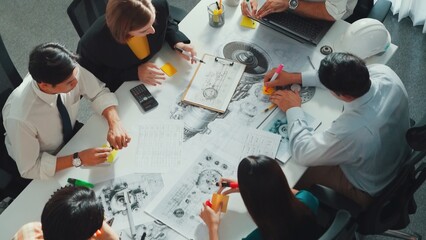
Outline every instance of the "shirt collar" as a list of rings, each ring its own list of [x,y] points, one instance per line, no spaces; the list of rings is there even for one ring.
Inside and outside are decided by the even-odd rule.
[[[49,105],[53,107],[54,106],[56,106],[57,94],[49,94],[42,91],[40,89],[36,81],[34,80],[32,80],[32,86],[35,93],[40,99]]]
[[[357,98],[350,102],[344,102],[344,108],[347,109],[356,109],[360,107],[365,104],[372,98],[375,91],[376,87],[373,81],[371,81],[371,86],[368,92],[363,95],[362,96]]]

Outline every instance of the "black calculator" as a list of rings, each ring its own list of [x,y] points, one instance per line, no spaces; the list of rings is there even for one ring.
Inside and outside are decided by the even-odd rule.
[[[158,106],[158,102],[156,100],[145,86],[146,85],[141,84],[129,90],[134,97],[138,103],[142,108],[144,111],[148,111],[152,109],[157,106]]]

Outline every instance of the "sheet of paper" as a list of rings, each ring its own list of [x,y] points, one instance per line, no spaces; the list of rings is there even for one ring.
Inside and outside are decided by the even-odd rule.
[[[214,151],[204,149],[196,158],[193,162],[179,178],[174,185],[159,194],[151,203],[147,208],[146,212],[155,218],[159,220],[189,239],[195,239],[195,235],[198,228],[205,226],[199,215],[202,203],[211,198],[213,193],[217,191],[218,187],[214,184],[219,181],[221,177],[233,177],[236,166],[236,163],[230,162],[228,157],[216,150]]]
[[[265,121],[259,128],[272,133],[278,134],[282,137],[280,143],[276,157],[277,159],[284,163],[288,161],[291,156],[291,152],[289,147],[288,124],[286,116],[284,112],[279,109],[275,109],[274,111]],[[321,123],[319,120],[310,115],[305,112],[305,114],[308,126],[314,129],[316,129]]]
[[[251,129],[247,133],[243,147],[241,152],[240,159],[252,155],[265,155],[271,158],[275,158],[280,144],[281,139],[280,135],[269,132],[262,130],[255,129]]]
[[[182,164],[183,132],[184,130],[183,121],[171,120],[163,120],[165,121],[145,122],[139,126],[139,133],[138,135],[139,139],[137,153],[137,166],[138,172],[158,172],[163,173],[176,168]]]
[[[125,207],[123,192],[129,192],[133,219],[134,219],[136,234],[136,239],[141,239],[142,234],[146,234],[146,240],[154,239],[171,240],[176,240],[185,239],[176,232],[157,220],[146,214],[144,211],[147,206],[163,188],[164,184],[161,174],[156,173],[154,174],[132,174],[109,180],[95,184],[94,191],[104,207],[106,220],[112,220],[111,227],[120,235],[120,239],[125,240],[132,240],[126,206]]]
[[[205,63],[200,63],[182,99],[185,102],[191,104],[222,113],[225,112],[228,106],[245,69],[245,65],[236,61],[222,58],[211,55],[205,54],[203,58]]]

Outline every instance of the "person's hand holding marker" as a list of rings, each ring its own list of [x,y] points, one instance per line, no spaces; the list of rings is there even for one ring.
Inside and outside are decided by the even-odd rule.
[[[244,0],[240,5],[241,7],[241,11],[243,16],[250,17],[255,17],[257,13],[257,1]]]
[[[278,12],[282,12],[288,9],[289,7],[289,2],[285,0],[267,0],[256,13],[256,18],[262,18],[269,14]]]

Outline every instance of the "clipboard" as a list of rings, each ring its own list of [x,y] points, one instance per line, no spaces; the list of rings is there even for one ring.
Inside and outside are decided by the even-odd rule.
[[[182,102],[201,107],[221,113],[225,112],[240,80],[244,72],[246,65],[236,61],[215,56],[206,53],[203,57],[204,64],[200,62],[182,98]]]

